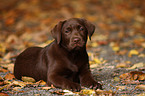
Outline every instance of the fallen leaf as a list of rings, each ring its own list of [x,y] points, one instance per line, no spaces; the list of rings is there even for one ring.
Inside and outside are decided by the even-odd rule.
[[[138,55],[140,53],[136,50],[130,50],[129,54],[127,55],[130,57],[133,55]]]
[[[36,83],[36,84],[41,85],[46,85],[46,82],[42,80],[41,80],[37,82]]]
[[[118,77],[114,77],[114,81],[117,82],[121,81],[120,80]]]
[[[1,66],[7,69],[13,73],[15,72],[13,72],[14,70],[14,64],[12,63],[8,64],[2,64]]]
[[[116,90],[120,89],[123,90],[127,87],[125,86],[114,86],[118,89]]]
[[[145,92],[145,85],[138,85],[134,88],[137,89],[144,90]]]
[[[132,72],[122,74],[120,75],[120,79],[125,80],[145,80],[145,73],[144,73],[140,71],[130,71]]]
[[[144,58],[145,56],[145,54],[141,54],[137,57],[141,57]]]
[[[14,86],[13,91],[18,91],[23,88],[21,87],[15,87]]]
[[[118,46],[113,46],[112,49],[113,51],[118,52],[120,49],[120,47]]]
[[[131,78],[130,73],[123,73],[125,74],[121,74],[119,78],[123,80],[127,79],[125,80],[127,80]]]
[[[94,58],[95,63],[99,64],[103,63],[101,61],[103,60],[96,58]]]
[[[102,96],[106,95],[104,96],[114,96],[115,94],[116,93],[111,90],[107,91],[97,89],[96,91],[95,91],[97,96],[99,95],[100,96],[100,95]]]
[[[92,43],[91,44],[92,47],[97,47],[98,45],[98,43],[96,42],[94,42]]]
[[[51,87],[42,87],[43,90],[47,90],[51,89]]]
[[[14,80],[12,79],[16,77],[11,73],[8,73],[4,78],[8,80]]]
[[[76,94],[71,91],[67,90],[63,90],[65,96],[76,95]]]
[[[22,76],[22,79],[21,77],[22,81],[27,82],[32,82],[32,83],[36,82],[34,78],[30,77]]]
[[[82,89],[80,93],[84,95],[88,95],[95,94],[95,91],[91,89],[83,89],[83,91]]]
[[[5,69],[0,67],[0,72],[4,72],[4,73],[9,71]]]
[[[1,92],[0,91],[0,96],[9,96],[7,93]]]
[[[0,76],[0,81],[3,81],[4,80],[3,77]]]
[[[142,62],[138,63],[137,63],[132,66],[133,67],[131,67],[127,69],[132,69],[141,68],[145,66],[145,64]]]
[[[12,84],[14,85],[18,85],[22,87],[22,88],[26,86],[26,83],[21,81],[13,81]]]
[[[120,63],[116,65],[116,68],[127,68],[128,66],[128,65],[124,63]]]
[[[121,55],[125,55],[127,52],[127,50],[118,50],[120,51],[116,54]]]
[[[3,85],[5,86],[0,87],[0,91],[4,89],[5,87],[6,89],[8,85]]]

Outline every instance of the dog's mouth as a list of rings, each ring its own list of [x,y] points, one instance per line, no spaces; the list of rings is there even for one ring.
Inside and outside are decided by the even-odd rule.
[[[85,43],[83,42],[79,42],[77,43],[71,43],[70,46],[71,44],[71,49],[79,50],[80,49],[83,47],[84,47]]]

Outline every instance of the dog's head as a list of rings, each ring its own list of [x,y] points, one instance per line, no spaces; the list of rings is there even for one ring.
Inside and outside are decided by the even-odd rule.
[[[72,49],[78,50],[86,45],[88,35],[90,40],[91,40],[91,36],[92,36],[95,30],[95,26],[86,20],[85,19],[73,18],[72,18],[64,21],[60,21],[54,28],[51,32],[52,32],[52,36],[54,37],[57,42],[57,44],[59,44],[64,47],[68,49],[69,50],[74,50]]]

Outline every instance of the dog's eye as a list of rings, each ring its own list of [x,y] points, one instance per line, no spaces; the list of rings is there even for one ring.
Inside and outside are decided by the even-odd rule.
[[[82,27],[80,27],[80,31],[84,31],[84,28]]]
[[[69,33],[71,31],[67,30],[66,29],[65,33]]]

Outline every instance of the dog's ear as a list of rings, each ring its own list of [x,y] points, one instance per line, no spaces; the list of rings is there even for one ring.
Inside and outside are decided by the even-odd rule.
[[[89,38],[91,41],[91,36],[92,36],[95,30],[95,25],[94,25],[90,22],[85,19],[82,19],[84,23],[84,24],[88,31]]]
[[[53,37],[57,42],[57,44],[59,44],[61,40],[61,32],[62,34],[61,30],[62,32],[62,27],[65,21],[61,21],[56,25],[55,26],[51,31],[51,33]]]

